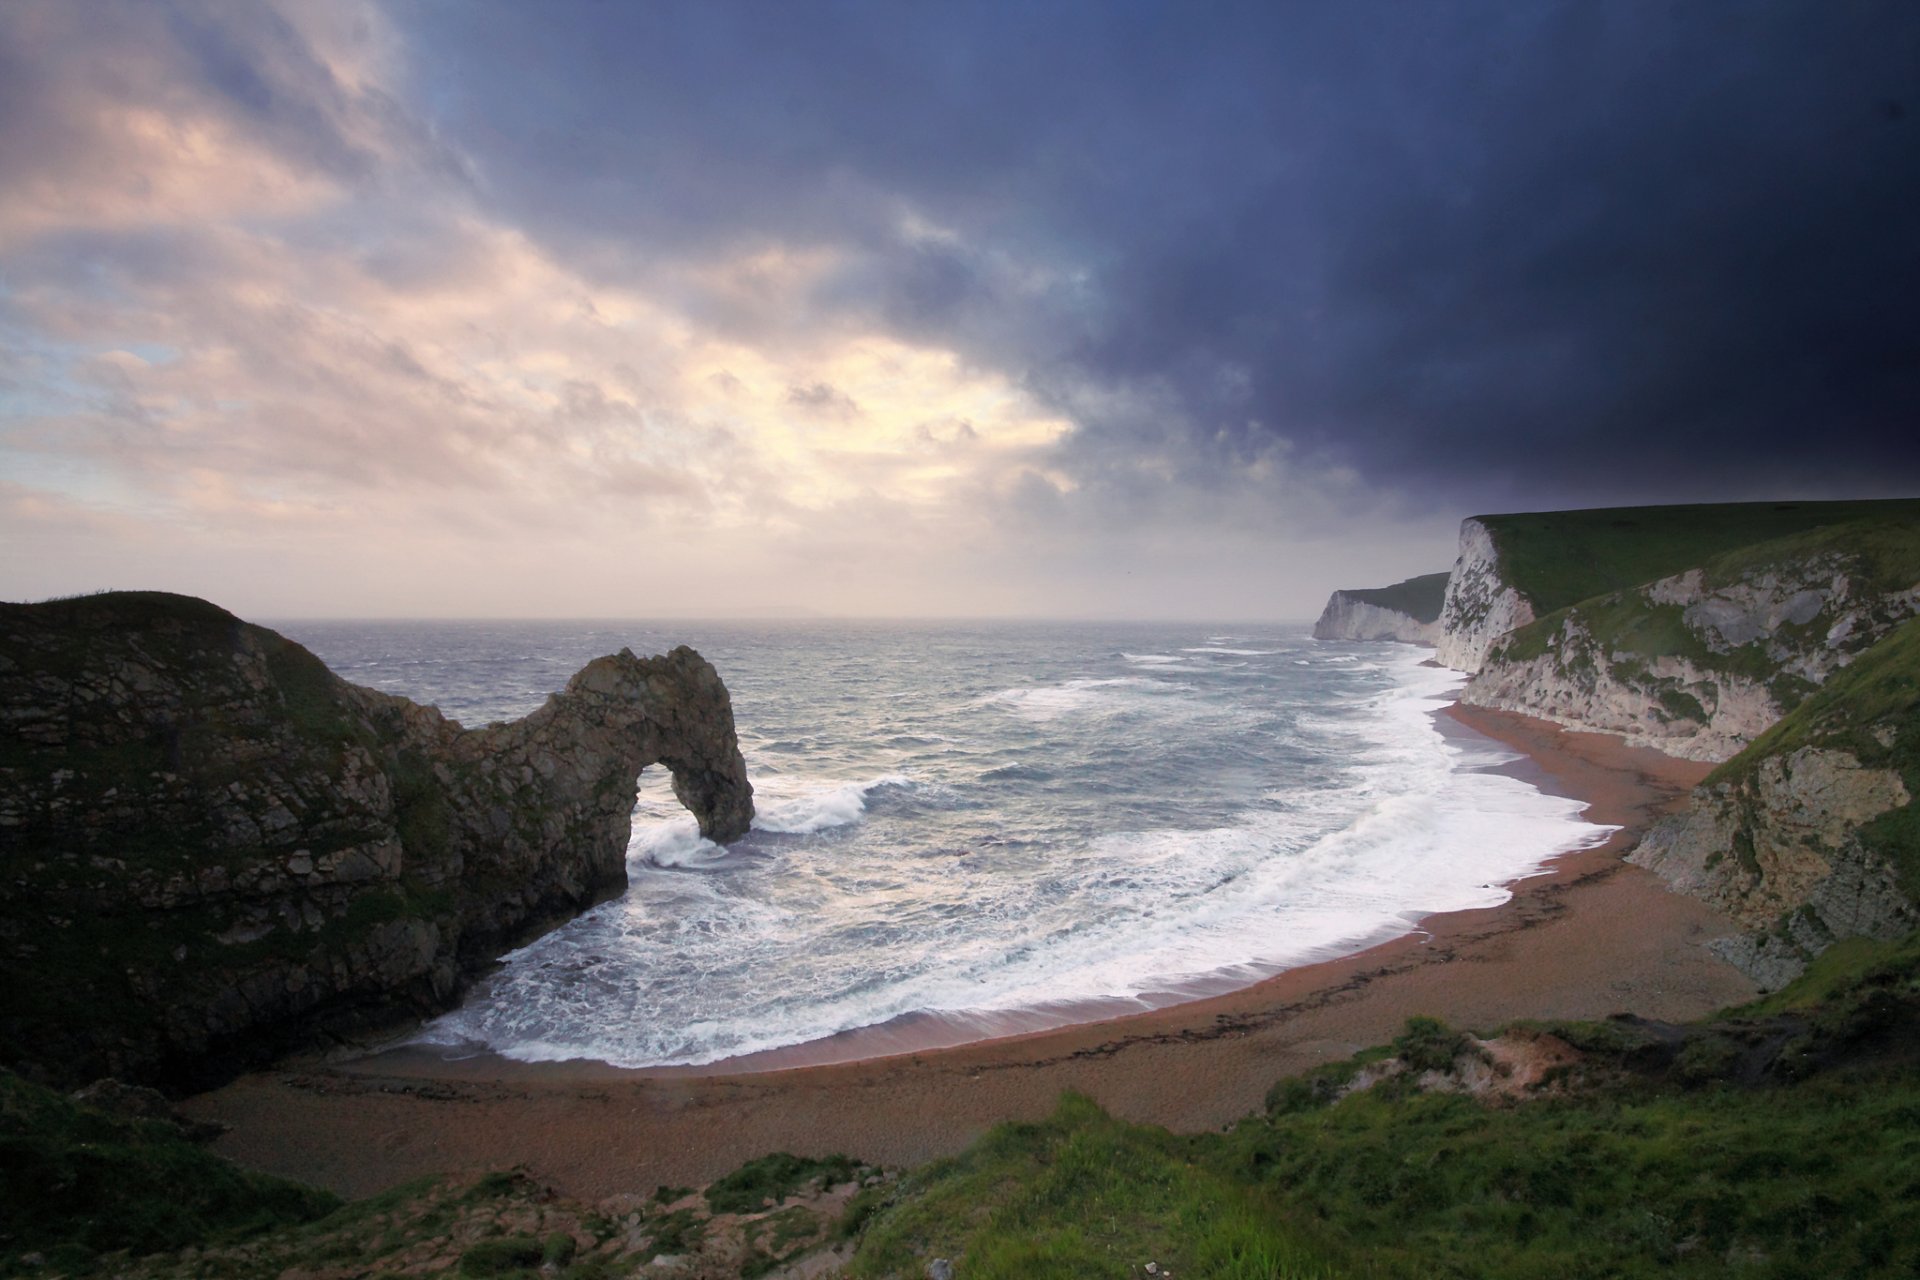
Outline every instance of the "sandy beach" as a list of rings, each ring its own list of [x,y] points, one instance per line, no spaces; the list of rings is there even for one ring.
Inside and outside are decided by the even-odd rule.
[[[842,1040],[824,1056],[855,1059],[810,1066],[807,1050],[694,1070],[632,1071],[589,1062],[522,1064],[491,1056],[448,1062],[423,1052],[392,1052],[345,1062],[294,1061],[185,1102],[187,1113],[231,1127],[216,1148],[243,1164],[361,1196],[423,1174],[521,1167],[566,1193],[591,1198],[709,1180],[766,1151],[841,1152],[888,1164],[912,1164],[959,1150],[997,1121],[1044,1116],[1063,1089],[1081,1090],[1121,1117],[1187,1131],[1219,1127],[1257,1108],[1274,1080],[1390,1038],[1408,1016],[1426,1013],[1472,1029],[1518,1017],[1589,1018],[1620,1012],[1682,1020],[1752,996],[1752,984],[1701,945],[1732,926],[1699,903],[1668,893],[1653,876],[1621,861],[1647,823],[1675,805],[1710,768],[1518,715],[1452,707],[1441,718],[1447,732],[1487,734],[1526,754],[1508,769],[1543,787],[1586,801],[1588,821],[1622,828],[1603,844],[1559,858],[1546,872],[1517,882],[1502,906],[1426,917],[1414,933],[1342,958],[1287,971],[1247,987],[1146,1012],[1024,1033],[1018,1021],[975,1029],[994,1038],[936,1048],[953,1029],[896,1027]]]

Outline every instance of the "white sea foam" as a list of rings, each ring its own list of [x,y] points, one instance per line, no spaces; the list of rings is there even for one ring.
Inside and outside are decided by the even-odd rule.
[[[1175,766],[1216,734],[1241,734],[1275,712],[1242,686],[1219,685],[1211,702],[1189,687],[1140,676],[1082,676],[1015,688],[959,704],[951,737],[1011,732],[990,770],[963,759],[945,782],[892,773],[854,781],[756,773],[760,832],[783,837],[724,850],[702,840],[659,781],[642,788],[630,858],[634,890],[512,956],[483,992],[427,1032],[436,1043],[478,1043],[526,1060],[589,1057],[634,1066],[705,1061],[803,1042],[915,1012],[939,1011],[964,1019],[1102,997],[1152,1002],[1226,973],[1251,978],[1405,931],[1420,914],[1500,903],[1504,884],[1608,833],[1578,820],[1580,805],[1483,768],[1511,756],[1440,735],[1431,716],[1460,685],[1457,674],[1421,665],[1418,650],[1390,651],[1368,664],[1349,663],[1289,715],[1305,762],[1273,776],[1231,820],[1197,828],[1179,825],[1185,783],[1167,777],[1163,825],[1099,829],[1099,807],[1072,808],[1079,831],[1042,805],[1014,819],[980,806],[1018,786],[1065,798],[1099,796],[1113,768],[1101,745],[1125,723],[1080,717],[1105,705],[1128,705],[1153,714],[1137,742],[1161,744]],[[880,796],[900,796],[885,844],[861,843],[862,821]],[[1231,753],[1201,767],[1221,776],[1245,764]],[[1111,742],[1118,761],[1139,755],[1132,738]]]
[[[910,780],[903,775],[894,774],[864,781],[837,783],[787,783],[785,794],[763,795],[757,799],[753,829],[788,834],[806,834],[857,822],[864,816],[870,795],[881,788],[911,786]]]
[[[1224,655],[1229,656],[1270,656],[1285,652],[1281,650],[1230,648],[1210,645],[1183,648],[1182,652],[1191,653]]]
[[[1065,715],[1095,708],[1117,693],[1131,693],[1158,696],[1178,693],[1188,686],[1179,683],[1151,678],[1130,676],[1113,678],[1077,678],[1053,685],[1007,689],[983,696],[978,702],[984,704],[999,704],[1028,720],[1049,721]]]

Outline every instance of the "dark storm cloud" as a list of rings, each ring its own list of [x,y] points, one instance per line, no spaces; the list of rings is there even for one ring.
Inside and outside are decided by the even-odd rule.
[[[1650,496],[1775,486],[1911,487],[1920,473],[1920,8],[1894,3],[1241,6],[610,6],[420,10],[423,48],[442,49],[449,124],[490,167],[498,193],[558,240],[629,239],[660,253],[769,238],[852,247],[862,255],[837,297],[905,331],[941,337],[1070,401],[1072,389],[1155,388],[1169,415],[1079,414],[1088,464],[1141,449],[1178,452],[1185,468],[1233,467],[1283,441],[1380,479],[1542,484],[1563,497],[1650,483]],[[1012,291],[970,256],[989,246],[1084,273],[1077,289]],[[891,196],[957,232],[962,246],[903,244],[887,215]]]
[[[475,163],[482,192],[546,242],[597,269],[649,273],[665,263],[777,245],[833,249],[839,266],[816,286],[818,309],[954,349],[1019,378],[1081,423],[1062,464],[1090,483],[1141,484],[1141,458],[1197,489],[1275,457],[1350,465],[1372,481],[1466,500],[1533,494],[1554,502],[1821,490],[1902,491],[1920,479],[1920,8],[1901,0],[1839,4],[1681,3],[1015,6],[502,4],[413,3],[396,11],[410,38],[413,99]],[[176,34],[210,84],[263,126],[314,139],[330,168],[353,163],[314,120],[290,116],[224,27],[178,19]]]

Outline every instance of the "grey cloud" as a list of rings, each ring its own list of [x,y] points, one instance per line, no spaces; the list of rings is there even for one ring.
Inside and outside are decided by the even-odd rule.
[[[859,405],[850,395],[826,382],[817,382],[804,386],[788,387],[787,402],[811,414],[843,420],[860,416],[862,411]]]

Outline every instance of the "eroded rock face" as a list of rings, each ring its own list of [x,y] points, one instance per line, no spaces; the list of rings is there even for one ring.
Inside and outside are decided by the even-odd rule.
[[[1679,758],[1718,762],[1731,758],[1781,717],[1794,699],[1822,683],[1920,609],[1920,587],[1893,592],[1875,590],[1844,556],[1820,555],[1799,561],[1767,565],[1715,584],[1695,569],[1568,610],[1543,651],[1520,654],[1500,642],[1484,653],[1477,673],[1460,695],[1465,703],[1528,714],[1580,729],[1613,733]],[[1618,650],[1595,632],[1594,618],[1630,611],[1646,629],[1666,627],[1677,651],[1652,658]]]
[[[1536,619],[1532,603],[1506,582],[1492,532],[1482,521],[1470,518],[1462,522],[1457,560],[1451,571],[1440,620],[1436,659],[1441,665],[1470,673],[1477,672],[1494,642],[1507,633]]]
[[[1717,946],[1728,959],[1764,987],[1777,988],[1799,974],[1811,958],[1836,939],[1855,936],[1894,939],[1920,925],[1920,915],[1901,889],[1895,868],[1860,840],[1860,828],[1912,799],[1898,771],[1866,767],[1849,751],[1809,747],[1761,761],[1750,777],[1697,789],[1687,810],[1654,825],[1627,860],[1655,871],[1675,889],[1713,904],[1749,932]]]
[[[645,660],[627,652],[594,660],[541,708],[517,722],[468,731],[430,707],[342,682],[299,645],[190,597],[127,593],[0,609],[0,941],[11,980],[0,994],[0,1053],[7,1063],[62,1082],[111,1075],[178,1086],[212,1081],[284,1048],[442,1010],[500,952],[624,889],[630,814],[639,771],[663,763],[706,836],[726,842],[747,831],[753,806],[726,690],[711,665],[688,647]]]

